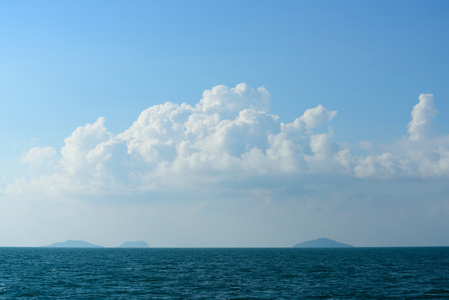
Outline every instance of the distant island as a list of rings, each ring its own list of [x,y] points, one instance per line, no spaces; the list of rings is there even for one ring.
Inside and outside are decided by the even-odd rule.
[[[68,240],[64,242],[57,242],[47,246],[42,246],[44,247],[63,248],[103,248],[103,246],[92,244],[84,241],[78,240]]]
[[[121,245],[117,247],[121,248],[149,248],[148,244],[144,241],[136,241],[134,242],[128,241],[124,243]]]
[[[50,245],[44,246],[41,247],[62,248],[104,248],[104,246],[98,245],[93,244],[85,241],[77,240],[68,240],[64,242],[57,242]],[[148,244],[144,241],[139,241],[131,242],[133,241],[128,241],[117,247],[118,248],[149,248]]]
[[[324,238],[319,238],[315,240],[306,241],[301,243],[296,244],[294,247],[297,248],[350,248],[354,247],[354,246],[347,244],[341,243],[330,239]]]

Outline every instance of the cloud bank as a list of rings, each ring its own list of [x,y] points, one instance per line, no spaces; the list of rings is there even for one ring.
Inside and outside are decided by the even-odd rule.
[[[94,122],[77,128],[64,142],[64,146],[60,150],[49,146],[32,148],[22,155],[21,161],[30,166],[29,172],[4,186],[3,193],[11,195],[38,194],[50,196],[140,195],[159,195],[176,189],[187,194],[191,191],[217,192],[238,188],[256,193],[270,187],[278,188],[287,185],[301,185],[301,178],[308,176],[387,179],[394,178],[447,178],[449,174],[449,136],[433,137],[429,135],[433,118],[437,115],[433,95],[421,94],[411,113],[411,122],[407,125],[408,135],[389,145],[376,145],[369,141],[360,142],[361,148],[371,152],[365,155],[353,155],[350,149],[335,141],[330,123],[337,115],[337,111],[327,109],[321,105],[307,110],[291,123],[284,123],[279,116],[270,114],[271,95],[264,87],[252,88],[242,82],[233,88],[220,85],[204,91],[202,99],[195,105],[167,103],[150,107],[142,112],[136,121],[125,131],[115,135],[109,132],[105,126],[105,119],[100,117]]]

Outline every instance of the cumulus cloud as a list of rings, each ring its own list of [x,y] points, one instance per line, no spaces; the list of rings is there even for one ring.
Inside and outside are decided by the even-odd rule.
[[[30,164],[31,167],[36,168],[40,167],[41,166],[47,161],[53,157],[56,153],[56,150],[52,147],[33,147],[25,154],[23,154],[21,158],[21,162],[25,163]]]
[[[203,97],[196,106],[199,111],[210,114],[215,112],[219,112],[223,116],[230,119],[244,109],[252,109],[258,111],[269,112],[271,104],[270,100],[271,96],[269,92],[264,87],[260,87],[256,89],[249,88],[244,82],[231,89],[223,85],[214,86],[211,90],[205,90],[203,93]]]
[[[409,139],[415,141],[425,138],[427,133],[432,125],[432,119],[436,116],[438,112],[435,108],[433,94],[421,94],[419,97],[419,104],[415,105],[411,113],[412,120],[410,122],[407,127],[408,127]]]
[[[315,127],[319,126],[331,120],[337,115],[337,111],[329,111],[320,104],[316,107],[315,108],[307,109],[304,113],[299,119],[303,121],[304,122],[307,129],[311,129]]]
[[[271,95],[264,87],[253,89],[242,83],[233,88],[220,85],[204,91],[202,99],[195,105],[167,103],[150,107],[142,112],[136,121],[124,132],[114,135],[107,131],[104,118],[100,117],[94,122],[78,128],[66,139],[59,153],[52,147],[32,148],[22,156],[22,162],[27,163],[38,169],[44,165],[51,166],[51,172],[26,176],[10,184],[5,191],[9,193],[39,192],[43,193],[97,195],[105,194],[154,193],[180,188],[212,191],[228,186],[258,189],[266,187],[267,183],[280,184],[278,178],[290,177],[290,184],[300,184],[294,180],[301,174],[336,175],[365,178],[418,177],[449,176],[449,137],[426,138],[432,119],[436,114],[433,95],[420,95],[418,104],[413,108],[411,121],[408,125],[409,138],[381,148],[368,141],[361,142],[361,147],[372,152],[365,156],[356,156],[334,139],[333,129],[328,124],[337,115],[337,111],[329,110],[321,105],[308,109],[291,123],[281,122],[279,117],[269,113]],[[316,133],[314,129],[326,125],[329,131]]]
[[[438,113],[435,107],[435,102],[432,94],[420,94],[419,101],[413,108],[411,115],[411,120],[407,125],[409,135],[407,139],[403,139],[391,145],[384,146],[381,150],[365,156],[354,157],[354,175],[363,178],[367,177],[386,178],[398,177],[427,178],[445,177],[449,176],[449,169],[447,163],[447,158],[449,151],[449,136],[435,137],[428,136],[432,127],[433,119]],[[373,149],[372,142],[369,149]],[[365,141],[362,145],[366,145]]]

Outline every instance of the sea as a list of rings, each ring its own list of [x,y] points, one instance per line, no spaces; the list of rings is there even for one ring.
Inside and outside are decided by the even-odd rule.
[[[416,248],[329,248],[325,249],[287,248],[170,248],[128,249],[104,248],[0,248],[0,299],[26,298],[31,299],[382,299],[386,298],[405,299],[438,299],[449,298],[449,247]]]

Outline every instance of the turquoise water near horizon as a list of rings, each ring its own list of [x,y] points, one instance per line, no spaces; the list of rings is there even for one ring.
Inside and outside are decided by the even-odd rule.
[[[93,299],[97,298],[118,299],[298,299],[321,298],[325,299],[356,298],[449,298],[449,247],[420,247],[416,248],[331,248],[324,249],[284,248],[172,248],[125,249],[111,248],[0,248],[0,298],[69,299]]]

